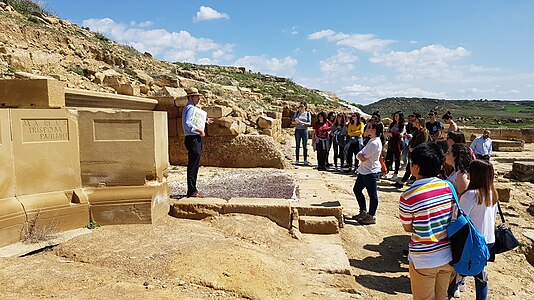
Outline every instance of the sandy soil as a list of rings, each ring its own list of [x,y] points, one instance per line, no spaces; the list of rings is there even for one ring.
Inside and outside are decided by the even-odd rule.
[[[292,239],[287,230],[262,217],[239,215],[227,215],[198,221],[167,218],[155,225],[126,225],[101,227],[86,235],[80,236],[54,248],[25,257],[0,259],[0,299],[242,299],[411,299],[406,257],[401,254],[410,239],[404,232],[397,216],[400,191],[392,187],[390,181],[384,180],[379,183],[380,204],[377,217],[378,223],[372,226],[359,226],[348,219],[339,236],[351,267],[351,275],[332,274],[314,269],[310,262],[318,258],[305,240]],[[523,243],[521,248],[498,256],[496,262],[489,264],[490,284],[489,299],[534,299],[534,267],[527,262],[524,252],[529,251],[529,242],[521,233],[525,230],[534,229],[534,218],[526,210],[534,201],[533,184],[512,182],[513,188],[510,202],[502,204],[515,233]],[[320,176],[335,200],[341,201],[347,216],[357,213],[357,207],[351,191],[355,176],[323,171]],[[245,171],[237,169],[200,168],[204,181],[221,176],[233,180],[223,181],[231,189],[231,182],[239,182],[239,176],[262,173],[259,169]],[[289,181],[294,180],[296,170],[263,170],[276,181],[285,178]],[[177,167],[170,177],[177,191],[182,190],[183,168]],[[467,292],[461,294],[463,299],[474,299],[474,282],[469,278]],[[511,164],[497,163],[499,170],[511,169]],[[299,171],[317,173],[311,167]],[[283,192],[291,190],[292,184],[288,183]]]

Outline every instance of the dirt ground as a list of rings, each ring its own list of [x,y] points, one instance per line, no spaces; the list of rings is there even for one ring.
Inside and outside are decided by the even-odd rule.
[[[391,186],[391,181],[383,180],[379,184],[379,206],[376,225],[360,226],[347,219],[339,235],[351,268],[351,275],[333,274],[315,269],[312,262],[319,257],[310,246],[311,236],[305,235],[302,240],[293,239],[287,230],[262,217],[243,215],[227,215],[196,221],[168,217],[154,225],[125,225],[101,227],[53,248],[25,257],[0,259],[0,299],[273,299],[411,299],[407,262],[401,251],[407,247],[409,236],[403,232],[398,216],[398,202],[400,191]],[[508,220],[522,245],[518,250],[498,255],[496,262],[489,264],[489,299],[534,299],[534,267],[527,262],[525,252],[530,251],[529,241],[521,233],[534,227],[534,218],[526,210],[534,201],[533,184],[512,182],[511,201],[502,204]],[[277,180],[288,180],[281,193],[289,195],[297,171],[317,174],[315,169],[307,168],[298,170],[224,169],[202,167],[199,185],[209,192],[209,182],[218,178],[231,190],[232,182],[239,182],[239,176],[253,177],[262,172]],[[330,172],[320,172],[321,179],[334,198],[342,203],[346,217],[358,212],[352,191],[355,176]],[[178,195],[183,191],[184,168],[177,166],[170,175],[171,186]],[[474,282],[468,278],[468,291],[462,294],[461,299],[474,299]],[[496,168],[504,172],[511,167],[511,163],[496,163]],[[221,184],[216,184],[213,194],[222,193]],[[534,158],[534,147],[529,146],[528,156]],[[500,176],[498,181],[508,181]],[[258,189],[252,188],[258,197]]]

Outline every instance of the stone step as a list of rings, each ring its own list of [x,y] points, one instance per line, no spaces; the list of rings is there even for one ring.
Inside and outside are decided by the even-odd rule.
[[[337,218],[333,216],[299,216],[299,231],[303,233],[324,234],[335,234],[339,233],[339,224]]]
[[[172,200],[169,215],[179,218],[196,219],[200,219],[221,214],[226,214],[237,213],[254,215],[266,217],[282,227],[290,229],[291,225],[291,210],[290,201],[286,199],[254,198],[234,198],[227,200],[216,198],[184,198],[179,200]]]
[[[329,216],[333,216],[337,219],[339,228],[342,228],[344,224],[343,213],[343,208],[339,201],[320,202],[309,200],[302,200],[297,204],[292,206],[297,209],[299,216],[316,216],[320,217]]]

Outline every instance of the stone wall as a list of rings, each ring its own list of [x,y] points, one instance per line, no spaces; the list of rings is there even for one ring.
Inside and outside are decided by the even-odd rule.
[[[534,143],[534,128],[513,129],[507,128],[486,128],[491,131],[491,139],[498,139],[505,140],[516,139],[523,140],[528,143]],[[466,139],[470,139],[473,134],[479,136],[483,134],[484,129],[469,128],[462,128],[460,129],[464,132]]]

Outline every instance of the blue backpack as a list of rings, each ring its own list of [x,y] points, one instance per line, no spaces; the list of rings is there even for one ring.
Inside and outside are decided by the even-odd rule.
[[[482,272],[490,257],[490,253],[484,238],[476,229],[472,221],[460,207],[457,194],[451,183],[449,181],[449,185],[454,197],[458,210],[458,215],[457,219],[450,223],[447,228],[448,235],[451,245],[452,255],[453,259],[451,263],[456,271],[463,276],[475,276]]]

